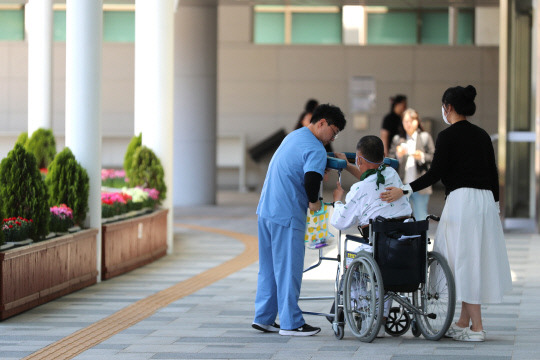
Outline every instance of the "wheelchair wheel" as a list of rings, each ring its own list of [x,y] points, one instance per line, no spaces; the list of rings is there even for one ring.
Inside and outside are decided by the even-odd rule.
[[[389,335],[394,336],[400,336],[406,333],[410,327],[411,321],[408,311],[400,307],[392,307],[387,318],[385,326],[385,330]]]
[[[335,329],[334,334],[337,340],[339,340],[343,339],[344,335],[344,325],[338,325],[336,331]]]
[[[361,251],[351,263],[345,275],[343,287],[343,295],[345,319],[352,333],[360,340],[364,342],[371,342],[376,337],[382,322],[384,302],[384,291],[381,272],[371,254]]]
[[[447,331],[453,319],[455,307],[455,285],[452,273],[444,257],[440,254],[436,252],[428,252],[428,265],[426,281],[422,286],[420,290],[414,293],[413,300],[413,304],[427,315],[415,315],[417,326],[424,337],[429,340],[439,340]]]
[[[411,324],[411,331],[414,336],[415,337],[419,337],[421,334],[420,329],[418,327],[417,323],[415,319],[414,318]]]

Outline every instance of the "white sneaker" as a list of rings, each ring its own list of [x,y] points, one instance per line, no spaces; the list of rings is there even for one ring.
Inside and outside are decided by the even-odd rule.
[[[481,342],[485,341],[485,337],[486,333],[484,330],[476,332],[471,330],[470,328],[466,328],[460,333],[453,337],[453,339],[457,341],[472,342]]]
[[[467,328],[463,327],[459,327],[456,323],[452,323],[452,324],[447,331],[444,336],[448,338],[452,338],[458,335],[465,329]]]

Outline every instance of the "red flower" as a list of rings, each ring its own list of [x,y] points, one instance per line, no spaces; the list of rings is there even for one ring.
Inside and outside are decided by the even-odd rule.
[[[21,222],[17,221],[16,222],[15,221],[16,225],[21,226]]]
[[[13,228],[13,225],[9,224],[9,226],[8,224],[9,228]]]

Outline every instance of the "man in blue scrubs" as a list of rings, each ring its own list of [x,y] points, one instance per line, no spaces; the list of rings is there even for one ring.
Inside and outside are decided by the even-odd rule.
[[[267,173],[258,207],[259,267],[257,291],[255,303],[255,316],[251,327],[264,332],[278,332],[282,335],[309,336],[318,333],[321,329],[306,324],[298,304],[302,280],[305,250],[304,241],[307,208],[316,212],[322,207],[319,198],[320,183],[323,178],[327,157],[324,145],[330,143],[345,126],[346,121],[342,112],[338,107],[324,103],[316,108],[309,125],[294,131],[285,138],[273,156]],[[275,321],[279,312],[281,327]]]

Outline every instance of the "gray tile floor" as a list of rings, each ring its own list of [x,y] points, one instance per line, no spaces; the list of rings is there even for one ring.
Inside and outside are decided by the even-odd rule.
[[[347,328],[344,339],[336,340],[329,324],[323,317],[305,316],[308,323],[322,327],[321,334],[306,338],[292,338],[271,334],[262,334],[250,328],[258,267],[255,263],[195,293],[178,300],[160,310],[148,318],[78,355],[76,359],[341,359],[347,358],[370,359],[473,359],[477,360],[540,359],[540,261],[540,236],[528,234],[506,234],[507,244],[514,282],[513,291],[506,296],[502,304],[482,306],[484,325],[489,334],[486,343],[461,343],[446,339],[436,342],[413,337],[410,332],[400,337],[388,337],[366,344],[355,339]],[[243,250],[243,245],[236,240],[215,234],[198,232],[175,226],[175,253],[158,261],[119,277],[95,285],[51,302],[0,323],[0,359],[20,359],[139,300],[234,257]],[[218,199],[221,206],[180,209],[175,210],[175,222],[213,227],[256,235],[256,193],[240,194],[232,192],[220,192]],[[332,295],[336,264],[330,263],[305,274],[302,291],[303,295]],[[302,302],[302,309],[312,311],[328,311],[330,302]],[[442,207],[441,194],[435,194],[429,211],[437,213]],[[317,251],[307,250],[306,264],[315,260]]]

